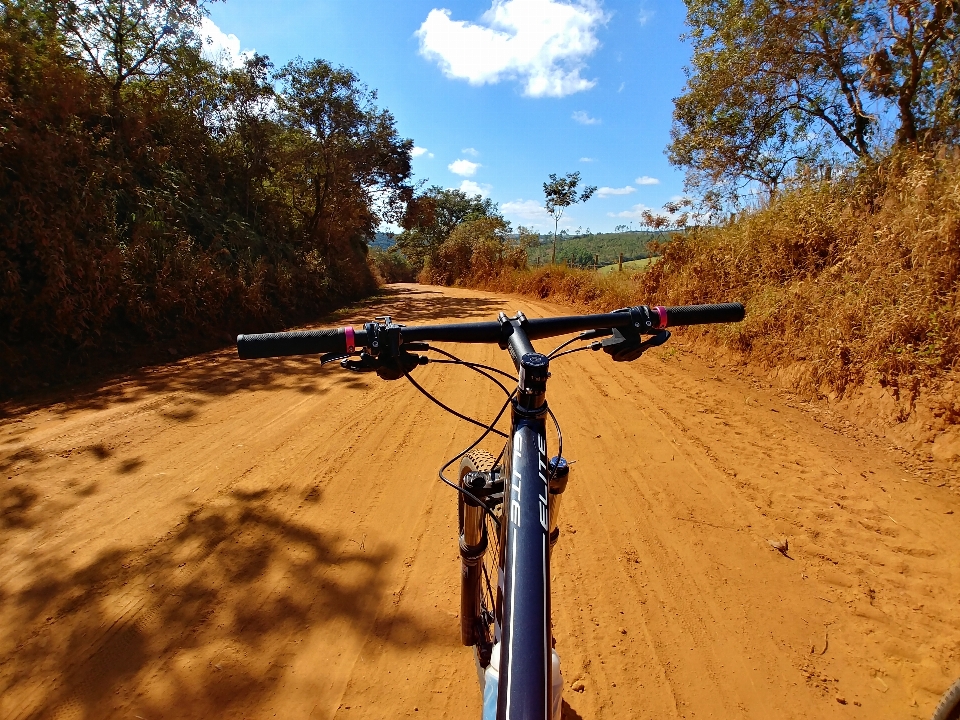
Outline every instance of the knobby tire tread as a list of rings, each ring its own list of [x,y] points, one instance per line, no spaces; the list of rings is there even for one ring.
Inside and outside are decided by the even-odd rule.
[[[960,720],[960,678],[945,692],[933,714],[932,720]]]

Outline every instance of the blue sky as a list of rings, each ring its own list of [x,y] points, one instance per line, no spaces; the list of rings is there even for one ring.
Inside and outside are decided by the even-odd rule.
[[[669,140],[672,100],[682,89],[689,48],[678,38],[685,28],[683,3],[641,0],[295,0],[228,0],[210,6],[209,34],[230,53],[252,50],[268,55],[278,66],[295,57],[318,58],[351,68],[367,86],[379,92],[379,105],[393,112],[400,135],[413,139],[417,148],[413,164],[416,180],[489,195],[513,224],[553,231],[553,219],[544,213],[542,185],[550,173],[581,172],[584,182],[602,188],[590,202],[569,208],[560,228],[605,231],[636,221],[644,208],[656,208],[682,193],[682,173],[669,165],[663,151]]]

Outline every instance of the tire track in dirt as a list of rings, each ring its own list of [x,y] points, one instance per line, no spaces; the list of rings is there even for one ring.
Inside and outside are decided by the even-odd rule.
[[[317,368],[314,358],[241,363],[228,351],[193,358],[71,393],[0,408],[0,718],[383,717],[478,716],[480,700],[472,657],[459,643],[456,496],[435,479],[438,466],[477,437],[477,429],[448,417],[407,384]],[[849,438],[735,369],[695,358],[678,338],[629,366],[614,364],[602,353],[583,352],[555,362],[550,401],[564,428],[565,455],[576,460],[566,495],[553,573],[554,622],[565,679],[566,717],[925,717],[959,669],[960,528],[953,491],[903,473],[894,454],[866,437]],[[462,290],[398,286],[363,309],[347,312],[342,322],[357,324],[383,313],[409,323],[488,319],[521,308],[531,317],[568,312],[546,303]],[[420,384],[471,417],[491,418],[503,402],[485,380],[462,368],[431,365],[415,371]],[[507,355],[493,346],[452,346],[461,356],[510,370]],[[788,537],[790,559],[771,549],[768,539]]]

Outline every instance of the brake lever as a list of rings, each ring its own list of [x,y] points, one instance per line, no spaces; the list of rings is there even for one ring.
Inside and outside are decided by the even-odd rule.
[[[639,336],[629,333],[625,335],[619,331],[615,331],[613,337],[609,338],[601,343],[602,349],[609,354],[615,362],[631,361],[637,359],[648,349],[662,345],[672,336],[668,330],[662,330],[646,340],[640,341]]]
[[[341,361],[350,357],[350,354],[345,354],[341,352],[333,352],[331,353],[326,353],[320,357],[320,365],[322,366],[332,362]]]
[[[399,379],[419,365],[427,364],[428,358],[403,351],[399,356],[393,358],[375,357],[365,352],[361,353],[359,360],[353,360],[346,358],[341,360],[341,368],[355,372],[376,372],[381,379],[390,380]]]
[[[354,372],[375,372],[381,366],[381,362],[376,358],[362,351],[359,360],[353,360],[348,357],[341,359],[340,366],[344,369]]]

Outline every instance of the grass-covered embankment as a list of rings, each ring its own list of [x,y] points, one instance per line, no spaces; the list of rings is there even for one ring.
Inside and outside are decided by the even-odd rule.
[[[881,384],[899,402],[902,414],[909,415],[921,388],[935,389],[952,379],[960,361],[960,158],[954,152],[931,155],[901,154],[838,181],[806,184],[782,193],[774,202],[723,227],[698,228],[663,245],[661,259],[643,272],[601,274],[555,267],[505,273],[476,284],[489,289],[517,292],[603,310],[635,303],[686,304],[739,300],[747,305],[747,319],[741,324],[688,330],[688,335],[723,344],[764,369],[781,371],[795,389],[808,393],[840,395],[866,384]],[[960,407],[951,393],[935,394],[932,413],[946,425],[960,422]]]

